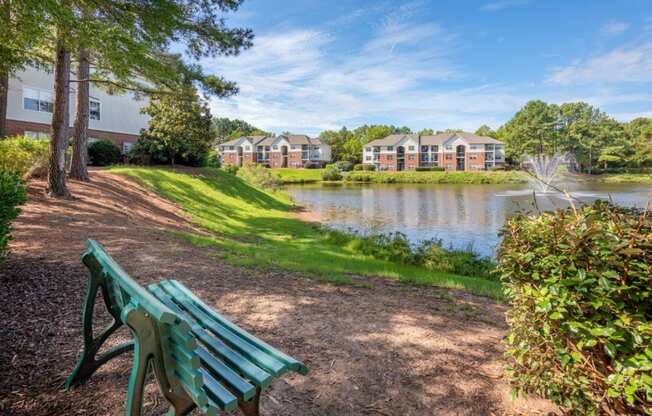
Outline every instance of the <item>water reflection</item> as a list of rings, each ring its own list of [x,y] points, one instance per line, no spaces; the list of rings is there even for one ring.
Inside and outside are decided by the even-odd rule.
[[[324,222],[338,229],[353,229],[364,233],[375,232],[404,232],[413,242],[433,238],[440,238],[448,245],[456,247],[470,247],[485,255],[493,255],[499,242],[498,231],[508,217],[519,211],[532,212],[569,206],[563,195],[537,197],[535,205],[533,195],[526,186],[506,185],[407,185],[349,185],[333,186],[309,185],[288,187],[288,190],[299,204],[305,205],[320,215]],[[644,206],[650,191],[650,186],[630,185],[582,185],[568,184],[563,187],[584,201],[592,201],[598,198],[610,198],[616,203],[627,206]]]

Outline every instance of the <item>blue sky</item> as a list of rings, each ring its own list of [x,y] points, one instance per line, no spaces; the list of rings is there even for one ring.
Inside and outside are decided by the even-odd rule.
[[[506,121],[528,100],[539,99],[556,103],[581,100],[597,106],[619,120],[652,115],[652,0],[588,1],[501,0],[471,1],[297,1],[247,0],[238,12],[227,17],[230,25],[251,27],[255,33],[254,46],[237,57],[221,57],[204,61],[206,69],[239,83],[240,94],[227,99],[212,99],[211,106],[214,115],[245,119],[258,127],[276,132],[288,131],[315,135],[324,130],[378,123],[404,125],[416,130],[427,127],[435,129],[460,128],[472,131],[484,123],[496,128]]]

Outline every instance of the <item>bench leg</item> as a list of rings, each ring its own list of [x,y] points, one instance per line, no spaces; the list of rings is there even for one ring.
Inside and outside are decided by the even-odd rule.
[[[129,342],[115,347],[98,358],[97,353],[104,343],[122,324],[114,315],[114,320],[97,338],[93,338],[93,319],[95,302],[97,297],[98,290],[102,289],[104,302],[111,313],[111,310],[107,300],[106,288],[102,284],[101,278],[96,278],[92,272],[89,276],[89,285],[84,305],[83,316],[83,332],[84,344],[82,353],[77,364],[68,378],[65,383],[65,389],[67,390],[76,385],[82,384],[87,381],[98,368],[111,359],[123,353],[133,349],[133,343]]]
[[[260,414],[259,405],[261,392],[261,388],[256,388],[256,395],[252,399],[248,401],[244,401],[239,403],[239,407],[243,413],[247,416],[259,416]]]

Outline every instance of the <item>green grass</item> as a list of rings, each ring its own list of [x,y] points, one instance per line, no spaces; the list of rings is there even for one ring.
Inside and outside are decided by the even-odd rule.
[[[284,184],[303,183],[311,183],[320,182],[322,179],[321,174],[324,169],[315,169],[293,168],[274,168],[270,169],[273,173],[279,176]]]
[[[427,171],[373,172],[354,171],[347,174],[343,180],[353,182],[382,183],[409,183],[432,184],[506,184],[523,183],[527,182],[527,177],[524,173],[515,171],[491,171],[469,172],[445,172]]]
[[[376,276],[389,278],[412,284],[432,285],[465,290],[473,293],[498,299],[502,297],[501,287],[499,283],[483,279],[430,271],[414,266],[408,266],[381,260],[355,252],[353,248],[335,244],[319,227],[297,219],[292,214],[292,203],[285,194],[273,194],[254,188],[236,176],[214,169],[205,169],[196,174],[182,173],[160,168],[128,167],[115,167],[110,171],[135,179],[167,199],[176,203],[191,216],[196,224],[209,231],[209,235],[183,233],[179,235],[196,245],[219,248],[223,259],[231,263],[255,267],[272,267],[301,272],[316,278],[337,283],[353,283],[352,276]]]
[[[652,174],[636,173],[621,173],[619,174],[606,174],[582,177],[582,179],[589,181],[593,181],[601,183],[615,184],[622,183],[631,183],[652,184]]]

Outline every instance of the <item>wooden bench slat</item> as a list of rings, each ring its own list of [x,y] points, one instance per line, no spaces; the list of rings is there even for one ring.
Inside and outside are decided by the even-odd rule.
[[[239,399],[247,401],[255,395],[256,390],[255,386],[251,384],[234,371],[224,363],[216,358],[201,346],[199,346],[195,351],[200,358],[203,365],[207,367],[211,373],[215,375],[227,384],[237,395]]]
[[[290,370],[296,371],[305,376],[308,372],[308,368],[302,363],[282,352],[239,327],[227,319],[207,305],[185,286],[182,283],[172,279],[162,282],[168,282],[178,289],[207,314],[212,318],[223,326],[228,328],[232,333],[254,345],[287,365]]]
[[[222,410],[227,411],[234,410],[237,406],[237,398],[229,391],[220,384],[209,372],[202,368],[199,370],[203,377],[204,383],[204,388],[208,394],[208,395]]]
[[[276,376],[278,376],[286,370],[286,365],[282,362],[266,352],[258,348],[243,338],[239,337],[222,325],[217,322],[191,302],[193,301],[167,282],[162,282],[163,287],[171,296],[178,303],[197,321],[204,327],[231,347],[252,361],[260,367]]]
[[[246,377],[250,380],[257,386],[263,389],[267,388],[271,382],[272,377],[269,373],[254,365],[249,361],[238,353],[232,350],[225,344],[216,338],[211,336],[208,332],[198,325],[191,325],[191,330],[206,346],[212,353],[217,355],[221,360],[226,362],[233,367],[238,372]],[[164,303],[182,317],[188,316],[187,312],[184,311],[175,304],[167,293],[163,291],[159,284],[151,284],[148,288]]]

